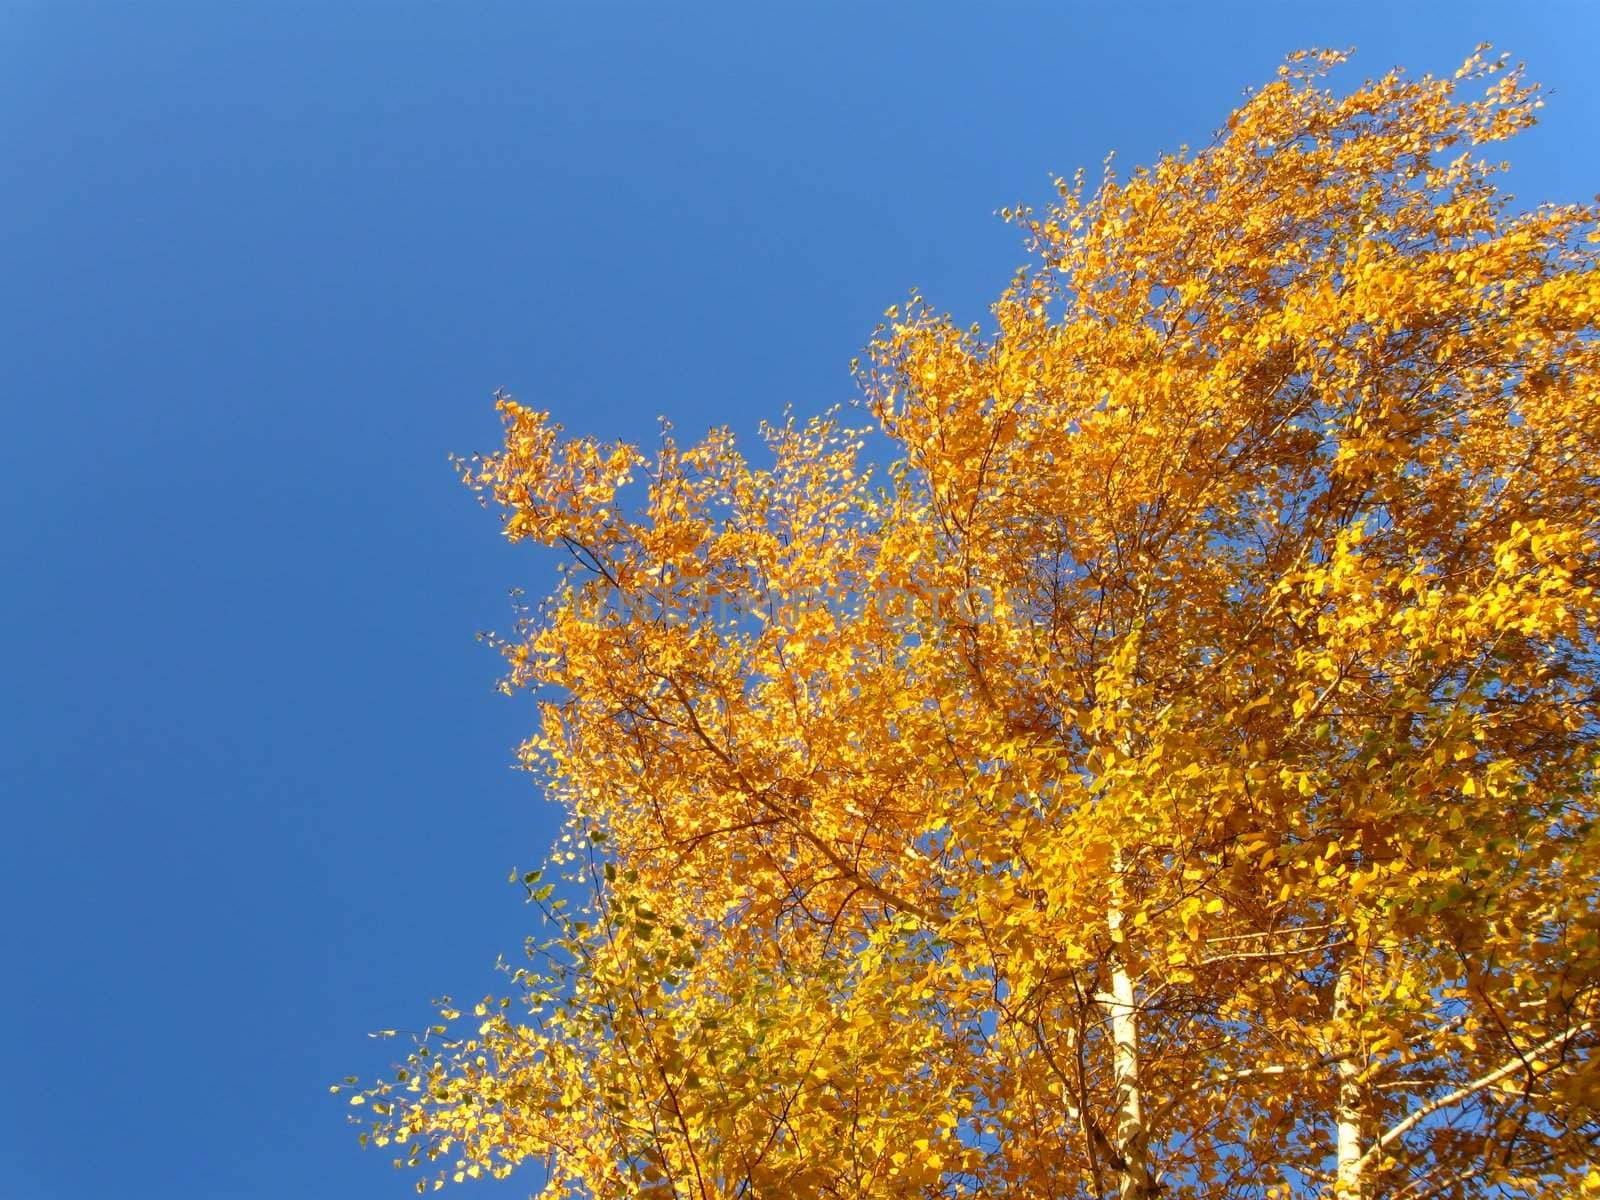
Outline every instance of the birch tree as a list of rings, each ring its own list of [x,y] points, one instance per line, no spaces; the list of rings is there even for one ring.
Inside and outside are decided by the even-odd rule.
[[[1062,179],[1049,206],[1009,210],[1032,252],[983,327],[963,328],[919,298],[890,311],[860,366],[863,428],[836,414],[769,425],[752,460],[725,430],[648,449],[564,435],[546,414],[503,396],[504,447],[463,465],[514,541],[552,548],[569,562],[560,587],[497,645],[540,718],[521,755],[569,820],[549,865],[524,879],[544,922],[503,995],[445,1010],[397,1074],[349,1095],[422,1186],[519,1169],[545,1197],[933,1197],[1419,1200],[1600,1194],[1600,835],[1595,828],[1597,567],[1600,563],[1600,288],[1593,207],[1514,207],[1488,154],[1534,122],[1539,90],[1481,48],[1452,79],[1389,74],[1343,92],[1328,82],[1342,55],[1297,54],[1208,143],[1122,177]]]

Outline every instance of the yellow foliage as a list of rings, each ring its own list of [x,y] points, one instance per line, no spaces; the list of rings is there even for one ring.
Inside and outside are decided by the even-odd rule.
[[[510,688],[538,690],[542,725],[522,752],[571,819],[553,862],[582,901],[575,914],[529,876],[550,927],[508,998],[470,1005],[473,1032],[429,1034],[396,1079],[359,1092],[408,1162],[460,1179],[542,1162],[546,1197],[1245,1197],[1547,1197],[1596,1192],[1600,950],[1595,802],[1600,466],[1600,285],[1591,208],[1511,209],[1478,149],[1529,126],[1539,95],[1502,61],[1475,55],[1453,80],[1390,74],[1341,96],[1322,81],[1341,55],[1299,54],[1229,118],[1214,144],[1098,185],[1063,180],[1049,208],[1011,212],[1036,256],[993,306],[993,330],[961,329],[918,299],[890,310],[860,371],[868,412],[899,457],[882,473],[862,461],[864,433],[829,417],[765,428],[766,465],[748,463],[726,431],[654,452],[564,437],[547,416],[504,398],[505,447],[462,469],[504,513],[506,536],[571,552],[567,581],[503,646]]]

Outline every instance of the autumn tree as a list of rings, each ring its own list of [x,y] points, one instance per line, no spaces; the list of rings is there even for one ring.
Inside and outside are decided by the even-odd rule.
[[[546,1197],[1323,1197],[1410,1200],[1600,1194],[1600,835],[1595,824],[1600,423],[1596,209],[1513,206],[1483,152],[1533,123],[1539,92],[1481,49],[1452,80],[1393,73],[1342,94],[1325,82],[1340,54],[1299,54],[1237,110],[1209,146],[1097,184],[1063,180],[1048,208],[1010,211],[1034,254],[980,327],[961,328],[919,300],[890,313],[859,370],[867,411],[894,459],[881,473],[864,462],[866,433],[832,416],[768,427],[760,461],[746,461],[727,431],[646,450],[564,436],[546,415],[503,397],[504,449],[464,465],[469,481],[504,511],[506,534],[571,556],[562,585],[499,646],[541,718],[522,755],[570,817],[547,881],[526,880],[547,918],[507,996],[446,1017],[397,1075],[351,1096],[377,1116],[368,1135],[440,1179],[527,1170]]]

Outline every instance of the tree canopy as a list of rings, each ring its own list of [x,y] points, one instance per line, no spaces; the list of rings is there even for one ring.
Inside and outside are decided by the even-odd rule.
[[[505,996],[446,1010],[400,1071],[350,1097],[376,1116],[367,1135],[433,1182],[525,1169],[546,1197],[1394,1198],[1600,1194],[1600,833],[1596,827],[1600,406],[1596,208],[1514,205],[1485,152],[1533,124],[1539,90],[1481,48],[1453,79],[1389,74],[1343,93],[1328,85],[1341,54],[1300,53],[1242,104],[1211,143],[1117,178],[1061,180],[1049,206],[1009,210],[1033,254],[979,327],[963,328],[918,298],[888,314],[859,366],[863,429],[836,414],[766,425],[760,461],[746,460],[727,430],[650,449],[565,436],[547,415],[502,396],[504,448],[462,465],[468,481],[504,512],[506,534],[571,556],[560,586],[497,645],[541,718],[521,755],[570,818],[548,872],[525,880],[546,916]]]

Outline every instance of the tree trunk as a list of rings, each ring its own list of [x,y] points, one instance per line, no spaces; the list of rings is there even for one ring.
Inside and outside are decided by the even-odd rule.
[[[1338,1091],[1335,1113],[1336,1133],[1336,1156],[1335,1197],[1339,1200],[1364,1200],[1363,1157],[1361,1138],[1364,1110],[1364,1089],[1360,1081],[1361,1064],[1355,1054],[1353,1041],[1342,1029],[1352,1016],[1353,1004],[1350,994],[1354,984],[1354,968],[1348,956],[1341,964],[1334,997],[1334,1018],[1340,1028],[1340,1056],[1336,1064]]]
[[[1144,1122],[1139,1075],[1139,1028],[1133,980],[1129,972],[1123,920],[1121,874],[1123,866],[1120,853],[1113,857],[1112,903],[1108,911],[1108,927],[1112,936],[1110,994],[1106,999],[1112,1034],[1114,1079],[1116,1091],[1116,1150],[1121,1160],[1117,1173],[1120,1200],[1144,1200],[1154,1194],[1148,1151],[1148,1134]]]

